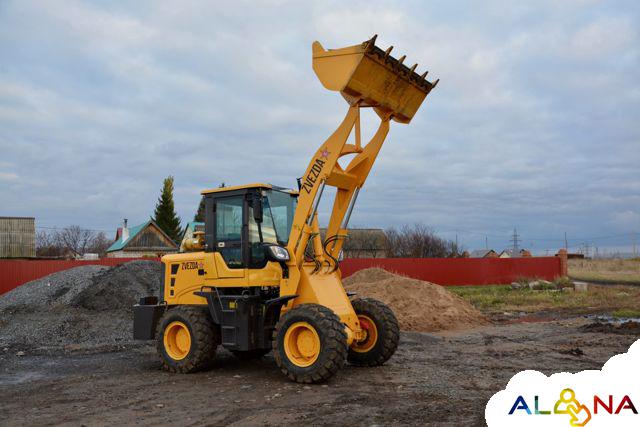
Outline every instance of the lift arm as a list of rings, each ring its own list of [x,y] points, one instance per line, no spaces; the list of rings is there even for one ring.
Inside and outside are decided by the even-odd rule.
[[[327,89],[340,92],[348,103],[349,108],[341,124],[316,152],[301,179],[300,192],[287,247],[291,257],[287,264],[289,277],[281,288],[281,295],[293,295],[296,291],[309,240],[313,238],[314,257],[323,261],[336,260],[346,237],[349,219],[359,192],[364,184],[389,130],[391,120],[401,123],[409,123],[429,92],[434,88],[438,81],[432,83],[426,80],[426,72],[420,76],[415,71],[417,64],[410,68],[403,64],[404,56],[398,60],[390,56],[391,47],[385,51],[375,46],[376,36],[361,44],[340,49],[325,50],[318,41],[313,43],[313,68],[321,82]],[[318,232],[317,210],[326,185],[337,189],[327,233],[327,238],[323,243]],[[380,119],[378,130],[365,146],[361,145],[360,108],[373,108]],[[341,156],[356,154],[345,169],[338,162]],[[347,140],[355,128],[355,144],[347,144]]]

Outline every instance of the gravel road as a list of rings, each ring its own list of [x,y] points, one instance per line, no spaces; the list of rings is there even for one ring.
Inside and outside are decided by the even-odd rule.
[[[82,424],[97,425],[138,424],[217,425],[438,425],[465,426],[484,425],[484,407],[492,394],[504,388],[513,374],[523,369],[535,369],[547,373],[600,368],[612,355],[624,352],[640,336],[632,333],[585,332],[586,318],[577,318],[543,322],[505,324],[445,335],[403,331],[399,351],[385,366],[377,368],[346,367],[327,384],[307,386],[291,383],[280,374],[270,356],[254,362],[241,362],[222,350],[210,371],[187,375],[161,372],[153,346],[90,354],[25,354],[19,357],[11,350],[0,353],[0,425]]]

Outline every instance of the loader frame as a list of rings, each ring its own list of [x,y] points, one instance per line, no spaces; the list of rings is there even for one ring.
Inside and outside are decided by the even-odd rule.
[[[415,71],[417,64],[409,67],[403,64],[405,57],[397,59],[390,56],[391,47],[384,51],[375,46],[375,37],[360,44],[336,50],[325,50],[319,42],[313,43],[313,69],[325,88],[339,92],[350,105],[341,123],[316,151],[298,183],[299,190],[289,192],[298,199],[286,245],[288,260],[270,260],[261,266],[250,266],[248,247],[248,206],[274,187],[268,184],[255,184],[202,191],[205,200],[206,220],[204,235],[188,245],[198,251],[163,256],[163,283],[159,302],[151,309],[142,304],[136,306],[139,324],[144,326],[139,332],[139,339],[152,339],[155,329],[151,326],[164,311],[176,306],[206,306],[214,324],[220,328],[221,344],[230,350],[244,351],[270,348],[272,331],[281,316],[303,304],[316,304],[327,308],[338,317],[340,328],[344,327],[347,345],[366,339],[367,332],[363,329],[342,283],[339,262],[351,215],[359,193],[363,187],[390,129],[390,122],[409,123],[427,95],[439,83],[426,81],[427,72],[419,76]],[[216,205],[220,199],[243,195],[242,265],[228,266],[221,254],[221,245],[216,236]],[[336,191],[325,237],[320,236],[318,208],[326,187],[334,187]],[[376,132],[366,144],[361,143],[361,108],[372,108],[380,119]],[[338,160],[349,155],[354,155],[345,167]],[[354,143],[347,143],[353,133]]]

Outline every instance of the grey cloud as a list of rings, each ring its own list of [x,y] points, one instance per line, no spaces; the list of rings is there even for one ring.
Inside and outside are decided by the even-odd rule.
[[[394,125],[353,217],[353,224],[380,227],[422,221],[447,234],[459,228],[462,242],[471,247],[485,244],[481,233],[506,236],[495,244],[504,245],[514,224],[525,237],[597,236],[630,232],[640,228],[639,118],[640,91],[635,74],[640,64],[639,9],[635,2],[520,2],[505,7],[504,2],[357,2],[353,3],[235,2],[212,5],[207,2],[138,2],[128,6],[97,3],[13,1],[0,4],[0,166],[1,214],[35,215],[42,226],[74,224],[112,230],[123,216],[139,222],[151,215],[164,175],[176,176],[176,205],[184,221],[192,217],[200,189],[217,186],[221,181],[233,184],[263,180],[292,187],[314,151],[338,124],[347,107],[338,94],[324,90],[311,71],[310,43],[317,38],[327,47],[342,47],[378,33],[381,46],[396,45],[396,51],[442,80],[409,126]],[[622,239],[607,244],[621,246],[629,244]],[[558,242],[539,243],[555,249]]]

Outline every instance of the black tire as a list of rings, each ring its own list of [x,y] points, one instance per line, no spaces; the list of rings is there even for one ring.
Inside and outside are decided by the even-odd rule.
[[[316,304],[302,304],[290,310],[282,316],[276,326],[273,336],[273,346],[276,363],[283,373],[291,380],[300,383],[316,383],[325,381],[333,376],[345,363],[348,349],[347,342],[347,336],[344,325],[333,311],[326,307]],[[285,337],[289,328],[299,322],[305,322],[313,328],[318,335],[320,346],[317,357],[311,365],[302,367],[290,360],[285,350]]]
[[[354,350],[355,342],[350,348],[348,354],[348,360],[350,364],[357,366],[367,366],[371,367],[383,365],[395,352],[398,346],[399,338],[399,324],[392,310],[385,304],[377,300],[369,298],[359,298],[352,300],[352,305],[357,315],[364,315],[371,319],[375,325],[377,332],[377,338],[375,344],[368,350],[364,352]]]
[[[180,306],[166,311],[159,323],[156,335],[157,350],[164,370],[176,373],[190,373],[210,367],[216,352],[217,347],[220,343],[219,332],[212,321],[208,309],[195,306]],[[169,355],[164,342],[165,329],[174,322],[180,322],[187,326],[190,336],[190,346],[187,355],[178,361]]]
[[[242,351],[236,350],[232,350],[231,353],[237,358],[244,361],[256,360],[261,358],[271,352],[271,349],[253,349],[255,350]]]

